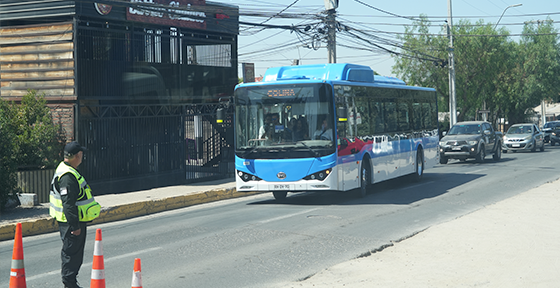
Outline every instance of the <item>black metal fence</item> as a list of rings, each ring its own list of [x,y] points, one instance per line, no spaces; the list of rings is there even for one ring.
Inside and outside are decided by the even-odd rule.
[[[227,113],[230,120],[223,124],[216,124],[216,110],[221,104],[187,104],[117,105],[83,104],[79,107],[78,134],[78,141],[89,149],[81,167],[96,195],[132,191],[172,185],[184,184],[211,179],[233,177],[233,126],[231,122],[232,109]]]

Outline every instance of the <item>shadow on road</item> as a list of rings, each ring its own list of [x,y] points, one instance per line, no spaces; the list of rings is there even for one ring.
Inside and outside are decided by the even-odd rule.
[[[369,205],[384,204],[409,205],[418,201],[436,197],[446,193],[451,189],[485,176],[484,174],[435,173],[426,173],[423,179],[419,182],[412,181],[406,176],[401,177],[372,185],[369,190],[367,196],[363,198],[359,198],[357,191],[337,192],[313,192],[289,193],[287,198],[281,201],[275,200],[272,195],[270,200],[261,201],[249,203],[248,205],[315,205],[319,206],[328,205]]]

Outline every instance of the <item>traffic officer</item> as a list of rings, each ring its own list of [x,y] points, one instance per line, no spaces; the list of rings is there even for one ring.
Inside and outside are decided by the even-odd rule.
[[[50,202],[50,207],[49,211],[50,215],[58,221],[60,233],[63,244],[61,252],[61,261],[62,259],[61,271],[62,281],[66,288],[79,288],[76,277],[83,262],[83,257],[86,238],[86,224],[99,216],[100,206],[94,199],[91,193],[91,189],[84,179],[76,169],[82,163],[83,153],[88,150],[75,141],[67,144],[64,149],[64,161],[59,164],[57,168],[51,183]]]

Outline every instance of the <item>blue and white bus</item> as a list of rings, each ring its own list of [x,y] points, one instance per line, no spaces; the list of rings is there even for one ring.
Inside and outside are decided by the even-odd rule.
[[[397,78],[375,76],[371,67],[351,64],[322,64],[313,65],[277,67],[268,69],[261,82],[239,84],[235,91],[235,157],[236,187],[239,192],[270,191],[277,200],[284,199],[288,192],[317,191],[346,191],[356,189],[363,198],[371,184],[409,174],[418,179],[422,178],[425,168],[432,167],[438,162],[438,131],[436,93],[435,89],[409,86]]]

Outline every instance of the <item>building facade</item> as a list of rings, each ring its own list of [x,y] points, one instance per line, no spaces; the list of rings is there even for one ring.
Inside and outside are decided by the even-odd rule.
[[[238,7],[200,0],[166,0],[94,1],[0,0],[0,98],[18,102],[31,88],[44,96],[52,110],[55,122],[61,126],[68,140],[77,140],[90,149],[82,167],[90,180],[114,192],[199,180],[212,176],[228,174],[230,138],[227,127],[214,125],[214,112],[220,101],[231,96],[238,80],[237,67]]]

